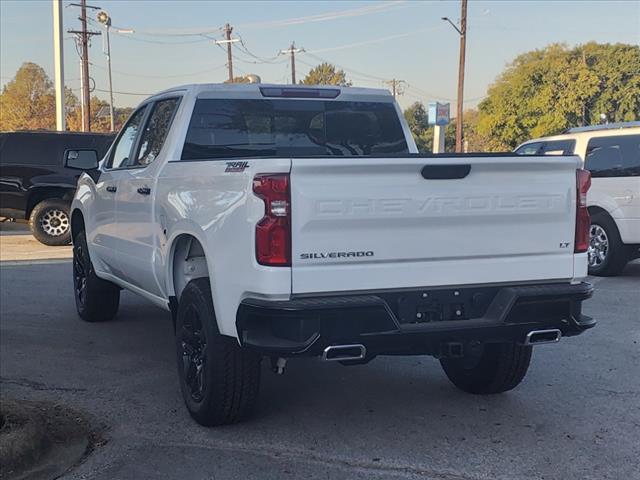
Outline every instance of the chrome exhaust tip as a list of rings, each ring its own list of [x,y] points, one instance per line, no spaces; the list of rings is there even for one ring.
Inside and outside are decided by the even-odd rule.
[[[559,329],[549,329],[547,330],[535,330],[528,333],[525,338],[524,344],[529,346],[543,344],[556,343],[560,341],[562,334]]]
[[[363,360],[366,355],[366,349],[364,345],[360,344],[354,344],[350,345],[333,345],[325,348],[322,355],[322,359],[326,361],[346,361]]]

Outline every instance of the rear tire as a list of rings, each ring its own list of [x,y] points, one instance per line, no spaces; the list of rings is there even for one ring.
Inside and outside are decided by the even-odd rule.
[[[191,416],[201,425],[210,426],[235,423],[246,419],[252,411],[256,402],[259,389],[261,356],[240,347],[236,339],[221,335],[218,330],[211,294],[209,279],[199,278],[189,282],[183,291],[179,301],[176,319],[176,347],[179,377],[181,389],[186,406]]]
[[[61,199],[49,199],[39,202],[33,209],[29,218],[29,226],[34,237],[40,242],[46,245],[55,246],[68,245],[71,240],[71,233],[69,213],[69,204]]]
[[[73,249],[73,272],[74,294],[77,312],[82,319],[88,322],[103,322],[115,318],[119,307],[120,289],[115,284],[99,278],[95,273],[88,251],[85,232],[81,231],[75,237]]]
[[[468,393],[477,394],[492,394],[505,392],[511,390],[521,383],[527,373],[532,353],[532,347],[519,345],[515,343],[496,343],[494,344],[485,344],[479,354],[473,358],[469,357],[450,359],[441,359],[440,362],[449,380],[458,388]]]
[[[588,251],[589,266],[588,273],[595,276],[614,276],[620,274],[630,259],[630,253],[628,248],[622,243],[619,232],[613,219],[608,215],[598,211],[591,216],[590,239],[590,245]]]

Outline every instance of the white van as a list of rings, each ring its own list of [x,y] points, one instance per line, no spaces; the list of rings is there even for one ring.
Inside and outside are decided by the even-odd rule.
[[[640,122],[618,123],[569,129],[566,134],[529,140],[518,147],[516,153],[524,155],[561,155],[576,154],[585,161],[585,168],[591,172],[592,182],[587,201],[591,218],[591,237],[589,251],[589,274],[606,276],[619,274],[629,261],[640,256]]]

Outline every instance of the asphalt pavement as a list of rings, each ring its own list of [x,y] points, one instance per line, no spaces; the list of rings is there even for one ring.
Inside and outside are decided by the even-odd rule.
[[[117,319],[103,324],[86,324],[76,317],[72,293],[71,264],[68,260],[37,262],[0,262],[0,395],[62,402],[87,413],[106,440],[64,479],[410,479],[466,480],[475,479],[617,479],[640,479],[640,262],[631,263],[620,278],[594,278],[597,294],[585,304],[585,313],[598,319],[599,326],[581,336],[562,340],[559,344],[536,347],[527,379],[514,391],[496,396],[473,396],[459,392],[449,383],[436,360],[428,357],[384,357],[363,366],[345,367],[312,359],[290,362],[284,376],[272,375],[265,362],[258,410],[254,418],[242,424],[220,428],[202,428],[190,419],[179,393],[170,315],[125,291]]]

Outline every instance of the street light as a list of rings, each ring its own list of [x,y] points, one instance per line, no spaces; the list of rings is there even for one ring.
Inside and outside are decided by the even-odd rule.
[[[461,0],[461,19],[459,27],[447,17],[440,18],[449,23],[456,31],[460,37],[459,67],[458,78],[457,108],[456,121],[456,152],[462,152],[463,148],[463,103],[464,81],[465,60],[466,42],[467,18],[467,0]]]
[[[97,13],[97,17],[98,22],[105,26],[106,32],[107,51],[108,71],[109,86],[110,106],[110,130],[113,131],[115,130],[114,112],[113,100],[112,77],[111,65],[110,44],[110,36],[109,36],[111,25],[111,19],[109,15],[106,11],[102,10]]]

